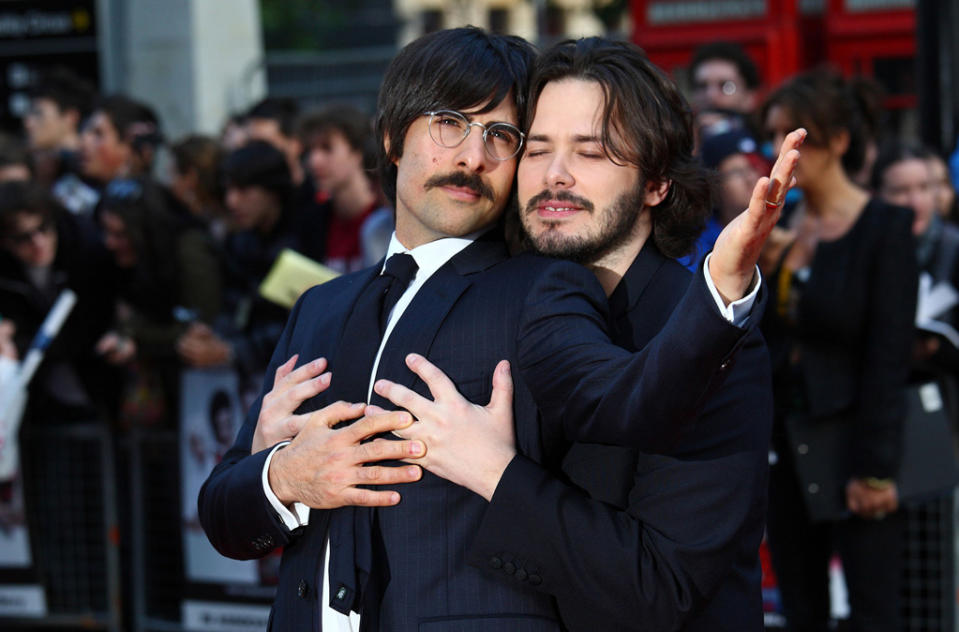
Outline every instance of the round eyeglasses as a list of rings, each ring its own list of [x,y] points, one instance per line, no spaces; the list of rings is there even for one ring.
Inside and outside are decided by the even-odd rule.
[[[424,112],[429,117],[428,126],[430,136],[437,145],[447,148],[454,148],[461,144],[470,133],[473,126],[481,127],[483,141],[487,154],[492,158],[499,161],[509,160],[517,155],[522,148],[525,135],[516,127],[510,124],[499,122],[486,125],[468,120],[466,116],[458,112],[449,110]]]

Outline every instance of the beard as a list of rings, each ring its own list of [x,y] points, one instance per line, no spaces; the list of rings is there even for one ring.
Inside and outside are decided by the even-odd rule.
[[[637,187],[615,198],[611,205],[597,211],[589,200],[564,191],[556,193],[544,191],[530,199],[522,213],[523,243],[540,255],[572,261],[581,264],[591,264],[618,248],[631,239],[633,229],[640,218],[644,200],[643,187]],[[536,212],[536,204],[548,198],[577,204],[593,217],[595,223],[578,234],[567,234],[561,231],[561,221],[541,220],[544,229],[536,236],[529,233],[529,217]]]

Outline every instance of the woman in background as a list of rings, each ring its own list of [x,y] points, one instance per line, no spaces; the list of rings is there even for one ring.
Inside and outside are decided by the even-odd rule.
[[[867,126],[860,97],[839,75],[824,70],[796,76],[771,94],[762,112],[766,130],[775,144],[790,130],[802,126],[809,130],[795,177],[803,195],[795,214],[791,239],[766,273],[772,295],[762,325],[772,353],[776,415],[772,447],[778,459],[771,468],[768,538],[790,631],[827,630],[829,615],[828,565],[834,550],[840,554],[849,594],[851,631],[899,631],[900,556],[904,522],[898,510],[897,476],[918,274],[911,228],[914,214],[874,198],[852,181],[846,166],[861,165]],[[829,484],[802,483],[797,464],[822,458],[823,444],[797,443],[797,437],[837,417],[841,447],[838,462],[817,464]],[[837,489],[835,514],[813,522],[809,509],[829,487]]]

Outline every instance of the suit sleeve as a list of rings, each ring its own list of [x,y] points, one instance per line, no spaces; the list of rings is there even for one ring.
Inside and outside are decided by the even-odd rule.
[[[233,446],[210,474],[199,493],[198,504],[200,521],[212,545],[223,555],[235,559],[250,559],[263,557],[277,547],[286,545],[297,534],[285,526],[272,507],[263,490],[262,473],[270,448],[251,455],[252,441],[264,395],[272,388],[272,378],[278,367],[290,358],[290,341],[296,326],[301,306],[310,293],[306,293],[294,307],[268,367],[262,391],[248,413]]]
[[[772,414],[769,361],[760,335],[751,335],[740,362],[718,392],[709,399],[693,431],[695,436],[683,442],[696,454],[681,457],[640,454],[636,459],[625,509],[596,500],[577,487],[523,456],[517,456],[506,470],[490,502],[470,551],[470,563],[508,581],[519,581],[556,596],[568,629],[639,630],[676,630],[694,616],[728,578],[735,563],[755,557],[763,531],[768,465],[767,456]],[[724,613],[730,626],[762,627],[758,601],[753,611],[737,602],[732,607],[750,612]],[[603,470],[602,453],[586,463],[605,473],[586,485],[617,486],[624,481],[602,480],[616,468]]]
[[[568,440],[631,446],[651,453],[669,449],[699,411],[706,395],[724,378],[727,368],[759,318],[751,318],[744,329],[731,324],[719,313],[702,274],[697,274],[665,327],[646,347],[632,354],[610,343],[606,327],[606,298],[592,274],[583,268],[571,264],[551,266],[530,292],[519,329],[518,344],[519,369],[547,423],[561,423]],[[761,313],[765,302],[765,291],[761,291],[754,309]]]

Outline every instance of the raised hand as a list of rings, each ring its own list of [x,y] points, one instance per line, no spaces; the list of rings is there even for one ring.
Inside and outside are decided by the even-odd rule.
[[[794,171],[799,159],[799,148],[806,136],[806,130],[800,128],[785,136],[778,158],[771,171],[770,176],[761,178],[755,186],[748,208],[725,227],[718,237],[709,262],[709,272],[716,288],[727,304],[743,297],[752,285],[755,268],[765,242],[780,216],[786,193],[795,183]]]
[[[505,469],[516,454],[512,410],[513,386],[507,361],[501,361],[495,369],[492,380],[493,389],[489,405],[481,406],[466,400],[457,390],[453,382],[437,367],[421,356],[411,353],[406,359],[408,367],[426,383],[434,400],[426,398],[401,385],[379,379],[373,387],[377,393],[415,416],[418,422],[393,433],[404,438],[417,440],[425,444],[426,454],[415,461],[436,475],[462,486],[490,500]]]

